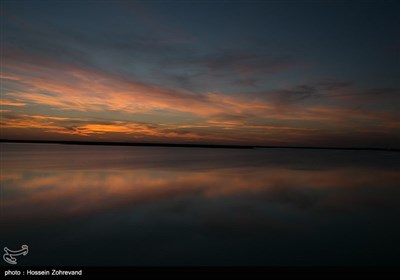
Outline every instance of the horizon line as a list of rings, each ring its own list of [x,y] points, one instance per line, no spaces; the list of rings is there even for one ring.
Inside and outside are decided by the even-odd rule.
[[[28,140],[6,139],[0,139],[0,143],[21,143],[44,144],[78,145],[109,146],[131,146],[154,147],[171,147],[194,148],[219,148],[242,149],[270,148],[305,149],[318,149],[341,150],[364,150],[387,151],[400,152],[400,149],[387,147],[388,148],[376,147],[350,147],[328,146],[296,146],[274,145],[250,145],[228,144],[212,144],[190,143],[161,143],[139,142],[123,142],[101,141],[90,141],[68,140]]]

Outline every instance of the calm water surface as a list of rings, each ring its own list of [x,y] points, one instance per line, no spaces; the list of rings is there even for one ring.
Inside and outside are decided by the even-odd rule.
[[[1,247],[20,249],[22,244],[29,244],[29,255],[18,258],[19,264],[28,265],[258,265],[276,266],[311,265],[400,265],[400,152],[267,149],[242,150],[228,149],[78,146],[41,144],[11,144],[1,143]]]

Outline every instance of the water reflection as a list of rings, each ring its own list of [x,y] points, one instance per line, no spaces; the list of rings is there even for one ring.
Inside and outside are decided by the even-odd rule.
[[[224,150],[130,147],[82,147],[78,146],[2,144],[1,170],[2,202],[2,223],[5,229],[4,242],[8,244],[30,243],[30,248],[35,258],[25,260],[29,264],[157,265],[289,265],[398,264],[395,257],[399,249],[400,226],[398,221],[400,189],[399,157],[397,153],[287,150]],[[88,249],[78,257],[72,252],[81,246]],[[119,255],[118,259],[108,258],[109,253]]]

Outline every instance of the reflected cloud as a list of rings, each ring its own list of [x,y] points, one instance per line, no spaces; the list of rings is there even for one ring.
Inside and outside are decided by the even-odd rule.
[[[178,198],[201,197],[205,200],[220,198],[239,197],[256,201],[260,200],[264,203],[276,203],[299,209],[310,211],[353,211],[359,208],[390,208],[397,207],[397,200],[400,190],[394,182],[400,181],[400,175],[397,171],[368,169],[356,167],[351,169],[305,170],[278,168],[259,168],[250,169],[240,168],[226,168],[203,171],[196,171],[183,169],[174,171],[156,168],[148,169],[132,169],[124,170],[90,169],[85,171],[75,170],[48,170],[44,171],[32,170],[27,173],[23,170],[9,170],[6,176],[1,177],[4,192],[3,211],[7,220],[15,220],[31,218],[40,219],[41,213],[47,213],[46,217],[56,218],[87,214],[126,206],[135,207],[135,205],[174,200]]]
[[[2,222],[6,244],[23,241],[37,248],[37,257],[30,259],[30,264],[117,265],[181,264],[187,255],[191,257],[186,264],[247,264],[254,265],[298,263],[297,258],[307,257],[303,264],[332,264],[332,259],[342,265],[348,261],[343,259],[343,252],[350,249],[354,253],[350,259],[362,260],[367,245],[385,255],[398,238],[398,221],[400,190],[397,183],[400,179],[398,153],[354,151],[350,152],[276,149],[239,150],[178,148],[110,147],[28,144],[2,144],[0,183],[2,187]],[[83,255],[76,256],[76,248],[88,248]],[[110,260],[109,256],[117,254],[123,258]],[[157,259],[161,247],[166,254]],[[334,256],[325,256],[328,250]],[[135,248],[126,251],[120,248]]]

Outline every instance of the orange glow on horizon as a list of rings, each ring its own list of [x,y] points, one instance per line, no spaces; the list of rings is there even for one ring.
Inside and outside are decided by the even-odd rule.
[[[43,130],[44,135],[73,135],[86,137],[91,136],[93,140],[99,135],[110,137],[115,134],[137,137],[146,137],[167,138],[172,140],[237,142],[244,143],[286,143],[318,138],[329,130],[338,135],[351,132],[356,133],[366,133],[386,135],[388,130],[400,134],[400,125],[388,119],[397,119],[399,114],[341,108],[325,105],[284,106],[269,100],[255,99],[215,92],[195,93],[184,90],[145,84],[47,59],[17,52],[14,59],[4,59],[4,66],[8,72],[2,74],[3,83],[15,82],[13,91],[4,93],[0,99],[2,106],[7,106],[6,110],[1,110],[2,119],[1,126],[6,139],[9,132],[19,130],[19,135],[29,129]],[[136,121],[137,114],[150,116],[146,122]],[[114,115],[111,120],[96,120],[103,114]],[[166,122],[171,116],[175,120]],[[47,116],[42,115],[43,110],[47,112]],[[29,134],[24,137],[29,139]]]

